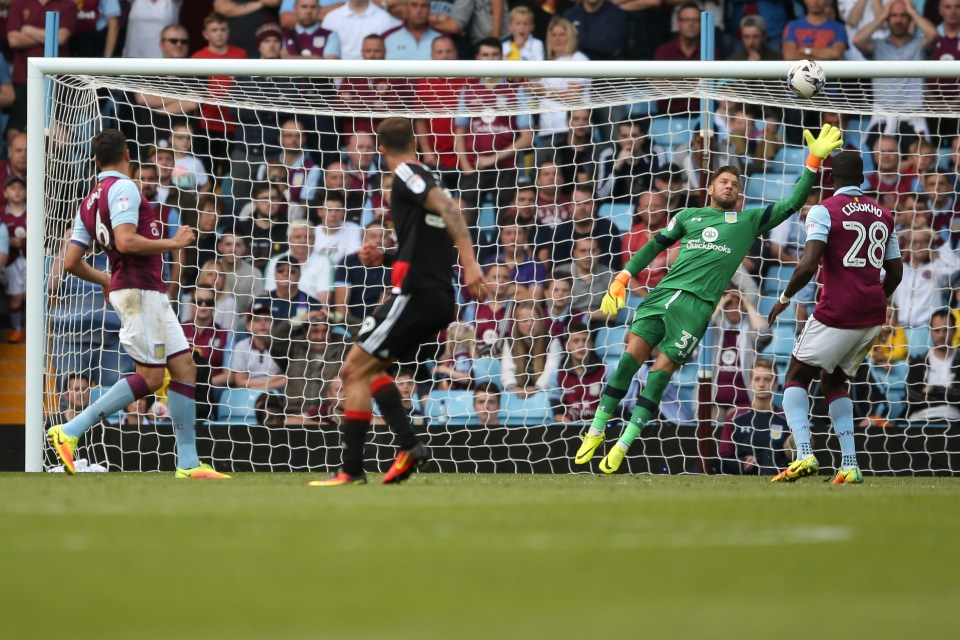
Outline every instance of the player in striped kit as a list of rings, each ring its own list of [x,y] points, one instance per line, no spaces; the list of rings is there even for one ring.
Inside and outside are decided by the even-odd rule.
[[[853,405],[848,393],[847,379],[853,376],[876,340],[886,319],[887,301],[901,282],[903,271],[893,213],[860,191],[864,179],[862,157],[856,152],[844,151],[832,159],[834,195],[811,209],[807,217],[807,238],[804,253],[792,277],[769,315],[770,325],[790,303],[790,299],[804,287],[819,269],[822,288],[816,308],[795,345],[783,396],[783,408],[797,447],[797,458],[771,482],[790,482],[819,472],[819,462],[813,454],[810,438],[808,386],[819,375],[833,427],[841,443],[842,462],[833,484],[861,483],[863,478],[856,459]]]
[[[207,479],[224,479],[228,476],[199,461],[195,441],[196,406],[195,401],[196,370],[190,345],[169,303],[162,277],[163,253],[184,248],[194,242],[195,234],[188,226],[181,226],[173,239],[162,238],[162,225],[155,210],[130,179],[130,154],[124,134],[115,129],[106,129],[94,137],[92,146],[99,169],[96,186],[80,205],[64,260],[64,268],[73,275],[102,286],[105,295],[121,320],[120,343],[136,363],[136,371],[107,390],[99,400],[65,424],[52,426],[46,434],[67,473],[74,474],[74,454],[80,437],[97,422],[160,388],[164,380],[164,369],[169,369],[171,376],[168,394],[170,414],[174,424],[177,452],[176,478]],[[95,244],[107,252],[111,273],[92,268],[83,257]]]

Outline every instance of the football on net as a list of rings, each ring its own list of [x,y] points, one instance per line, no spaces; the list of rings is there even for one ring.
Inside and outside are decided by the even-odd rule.
[[[802,60],[794,65],[787,74],[787,83],[792,92],[801,97],[809,99],[821,93],[824,88],[826,80],[825,74],[823,69],[816,61]]]

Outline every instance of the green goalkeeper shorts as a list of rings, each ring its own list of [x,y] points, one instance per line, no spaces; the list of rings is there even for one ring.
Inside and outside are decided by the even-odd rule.
[[[637,309],[631,328],[631,332],[642,338],[649,344],[656,347],[671,360],[679,364],[684,364],[701,340],[713,313],[714,306],[694,295],[680,290],[654,288],[646,297]]]

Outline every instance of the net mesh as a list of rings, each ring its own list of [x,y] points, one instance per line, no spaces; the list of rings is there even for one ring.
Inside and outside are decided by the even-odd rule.
[[[748,79],[449,79],[351,78],[335,81],[291,77],[217,78],[71,75],[54,77],[46,159],[47,357],[45,407],[51,422],[94,400],[134,367],[119,343],[119,320],[96,287],[64,275],[60,261],[78,203],[94,184],[90,139],[103,127],[118,127],[128,135],[138,183],[159,210],[167,235],[186,224],[198,230],[197,246],[164,257],[168,293],[193,345],[200,378],[201,453],[234,470],[319,470],[339,464],[338,426],[343,398],[336,376],[353,336],[387,291],[388,269],[362,267],[354,255],[360,243],[390,247],[389,176],[380,169],[373,129],[388,114],[415,118],[421,157],[436,166],[470,222],[479,259],[496,285],[492,302],[478,306],[459,287],[456,323],[400,365],[397,377],[419,431],[426,434],[440,469],[451,471],[579,471],[570,458],[623,349],[630,314],[606,322],[596,310],[612,274],[679,209],[704,203],[707,175],[721,165],[735,164],[744,174],[742,207],[764,206],[787,196],[803,166],[802,130],[830,121],[843,129],[846,148],[861,150],[870,179],[867,191],[895,211],[908,268],[889,327],[852,382],[861,466],[876,473],[942,473],[954,470],[955,428],[941,415],[913,421],[926,382],[931,313],[958,304],[954,282],[960,226],[954,212],[957,101],[954,81],[834,81],[813,101],[794,98],[783,82]],[[815,287],[808,287],[772,328],[764,320],[803,252],[805,211],[832,191],[828,164],[805,210],[759,241],[734,279],[696,355],[672,378],[655,424],[648,426],[626,460],[633,472],[769,473],[792,459],[785,422],[757,417],[749,384],[757,361],[769,362],[781,384],[793,345],[814,307]],[[163,392],[112,417],[86,436],[79,455],[117,470],[173,468],[173,438]],[[826,406],[813,387],[814,447],[824,466],[839,462],[839,446],[829,427]],[[667,252],[631,283],[627,312],[662,278],[675,254]],[[382,467],[396,455],[388,429],[374,427],[367,456]],[[298,289],[311,297],[305,304],[273,304],[289,292],[288,254],[299,264]],[[89,398],[65,393],[71,374],[85,374],[93,388]],[[646,375],[644,366],[622,407],[628,417]],[[700,99],[708,99],[709,121],[701,123]],[[250,313],[273,317],[264,331]],[[106,269],[104,254],[95,254],[91,263]],[[619,420],[607,432],[619,435]]]

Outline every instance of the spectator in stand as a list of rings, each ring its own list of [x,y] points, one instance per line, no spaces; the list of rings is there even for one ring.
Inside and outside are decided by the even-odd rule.
[[[537,190],[535,186],[529,183],[525,183],[518,186],[512,199],[512,205],[505,214],[504,219],[514,222],[520,226],[527,227],[530,233],[536,232],[537,221],[536,217],[537,211]]]
[[[324,304],[319,300],[300,290],[299,285],[301,270],[300,262],[288,254],[287,257],[278,261],[275,270],[276,288],[270,291],[263,297],[257,299],[254,306],[266,305],[270,310],[270,314],[274,322],[274,335],[280,327],[277,322],[289,322],[301,324],[307,321],[308,317],[312,314],[324,312]]]
[[[597,166],[597,196],[602,199],[611,196],[616,200],[624,202],[635,200],[639,195],[651,187],[652,176],[662,169],[661,154],[655,150],[641,121],[630,119],[617,125],[617,144],[604,146],[598,153]]]
[[[72,420],[81,412],[90,405],[90,380],[86,373],[71,373],[66,377],[57,413],[49,417],[47,421],[50,426],[57,424],[64,424]]]
[[[409,108],[413,98],[413,88],[410,81],[404,78],[374,77],[359,77],[345,78],[340,86],[340,98],[348,110],[362,104],[364,108],[383,113]],[[386,56],[386,46],[383,36],[372,34],[365,37],[363,41],[362,55],[364,60],[383,60]],[[357,118],[343,117],[343,132],[350,134],[357,132],[374,133],[383,119],[366,117]]]
[[[275,323],[271,352],[275,359],[282,359],[286,364],[285,370],[287,381],[284,391],[287,400],[285,410],[288,425],[306,421],[317,421],[322,415],[322,398],[336,396],[332,384],[342,366],[346,344],[332,335],[331,329],[323,312],[312,312],[304,324]]]
[[[211,160],[207,164],[211,167],[215,176],[226,175],[225,167],[228,163],[228,136],[232,136],[236,131],[236,119],[227,108],[209,103],[203,103],[200,107],[202,135],[198,139],[199,144],[195,150],[199,156],[206,156]],[[221,15],[215,12],[208,15],[204,20],[203,38],[207,41],[207,46],[193,54],[191,58],[204,59],[244,59],[248,57],[245,50],[228,44],[229,28],[227,20]],[[207,88],[212,99],[227,97],[233,84],[233,78],[229,76],[208,76]]]
[[[433,40],[442,34],[429,26],[430,6],[430,0],[404,0],[405,10],[402,24],[386,31],[382,34],[386,47],[386,58],[392,60],[431,60],[431,47]]]
[[[539,115],[539,125],[535,141],[535,147],[550,147],[555,137],[564,135],[568,128],[568,112],[562,108],[571,102],[588,102],[590,98],[590,78],[542,78],[528,83],[528,89],[540,102],[540,108],[545,110]],[[586,61],[590,59],[579,50],[578,31],[568,19],[554,15],[549,24],[546,48],[546,59],[553,61]]]
[[[532,300],[538,300],[542,298],[542,288],[547,275],[545,266],[534,258],[529,246],[528,229],[511,222],[499,224],[499,236],[498,241],[499,251],[496,256],[486,261],[486,265],[494,263],[506,265],[510,272],[510,280],[516,287],[514,294],[517,301]]]
[[[598,243],[599,253],[598,260],[602,265],[619,270],[621,262],[621,241],[620,232],[614,227],[609,218],[600,218],[595,215],[596,201],[588,184],[579,184],[574,190],[571,201],[572,219],[551,228],[545,228],[536,238],[538,259],[542,261],[552,260],[555,265],[571,259],[573,246],[575,242],[585,238],[592,238]]]
[[[5,225],[0,224],[0,265],[6,265],[8,256],[10,251],[10,242],[9,233]],[[0,287],[5,287],[5,270],[0,268]],[[59,280],[59,275],[55,276],[57,277],[51,276],[50,280],[51,284],[49,285],[53,290],[54,286],[53,283],[55,279]]]
[[[220,263],[215,260],[210,260],[202,265],[194,290],[184,298],[185,304],[181,305],[181,324],[187,324],[195,318],[195,308],[192,303],[204,288],[214,292],[215,299],[213,311],[213,321],[216,326],[227,331],[232,331],[237,326],[236,299],[231,291],[226,289],[226,279],[223,268]]]
[[[375,137],[368,133],[355,133],[347,136],[345,157],[346,161],[344,185],[349,198],[360,195],[365,200],[367,196],[373,176],[378,173],[379,159]]]
[[[893,294],[892,301],[898,310],[898,316],[904,327],[915,328],[926,327],[934,310],[944,305],[948,286],[952,275],[960,266],[960,259],[947,247],[941,246],[939,250],[934,250],[933,245],[935,234],[929,227],[922,227],[901,232],[901,245],[905,247],[903,259],[903,278],[901,284]]]
[[[346,324],[351,333],[355,333],[365,318],[369,316],[377,306],[383,302],[390,288],[391,267],[384,264],[383,259],[385,252],[393,247],[392,235],[387,233],[382,223],[374,221],[363,230],[363,243],[361,248],[348,254],[337,266],[335,272],[332,320],[334,324]],[[364,259],[369,253],[369,258]]]
[[[456,149],[461,175],[460,186],[461,196],[470,207],[477,207],[483,193],[494,191],[496,203],[502,207],[508,193],[517,184],[516,155],[529,147],[532,139],[531,122],[528,114],[508,115],[496,113],[490,116],[457,117],[454,122],[456,134]],[[517,104],[525,101],[525,95],[517,84],[501,78],[484,78],[478,83],[465,86],[460,99],[460,111],[481,112],[503,104]],[[501,42],[493,38],[485,38],[476,44],[476,60],[500,60],[502,56]]]
[[[494,263],[487,265],[484,269],[487,281],[491,283],[488,290],[490,294],[487,300],[477,306],[475,317],[475,351],[477,357],[496,355],[501,341],[508,333],[509,328],[507,314],[509,304],[515,297],[516,286],[511,279],[511,270],[507,265]]]
[[[960,0],[940,0],[938,9],[942,22],[937,28],[939,38],[930,59],[952,61],[960,59]],[[936,78],[927,81],[926,103],[928,107],[940,112],[955,112],[960,104],[960,78]],[[930,116],[929,121],[929,128],[934,135],[945,137],[958,135],[958,119],[954,117]]]
[[[893,363],[905,361],[909,354],[909,346],[906,332],[897,319],[897,314],[895,308],[892,304],[888,304],[885,324],[881,326],[881,330],[876,341],[872,347],[873,353],[883,352],[882,362]]]
[[[701,11],[699,4],[695,2],[684,2],[677,11],[677,18],[678,36],[657,48],[654,60],[673,61],[692,61],[701,59],[700,41],[701,23],[700,15]],[[692,98],[659,100],[658,104],[659,114],[672,114],[686,112],[692,112],[699,107]]]
[[[9,238],[9,250],[5,264],[5,276],[11,331],[7,340],[12,343],[24,342],[23,319],[23,306],[26,290],[26,235],[27,227],[26,204],[26,181],[20,176],[11,176],[6,179],[3,193],[6,204],[0,215],[0,220],[6,228]]]
[[[310,261],[311,253],[314,241],[313,228],[308,222],[302,220],[291,223],[287,226],[287,250],[276,254],[271,258],[264,270],[265,288],[268,292],[277,288],[275,273],[278,263],[285,260],[296,260],[301,267],[300,273],[299,288],[311,296],[318,298],[322,297],[323,292],[329,291],[332,280],[332,273],[330,269],[319,269]]]
[[[295,11],[296,5],[296,0],[282,0],[279,10],[279,24],[284,29],[293,29],[297,22],[297,16]],[[343,0],[320,0],[318,11],[318,20],[322,21],[328,13],[344,5]]]
[[[876,61],[911,61],[926,60],[936,45],[939,36],[934,25],[917,12],[910,0],[892,0],[881,6],[879,0],[873,0],[878,15],[855,35],[854,43],[865,56]],[[872,117],[868,126],[871,131],[876,128],[885,133],[895,134],[901,131],[901,124],[907,124],[910,132],[926,137],[929,133],[926,121],[922,116],[908,117],[881,114],[908,112],[920,112],[924,109],[923,78],[873,78],[873,105],[876,114]],[[883,27],[888,27],[889,35],[875,39],[875,33]]]
[[[27,137],[25,133],[18,133],[9,139],[9,143],[7,148],[8,156],[8,160],[0,160],[0,180],[4,186],[11,177],[22,177],[25,185],[26,181],[27,159]],[[7,202],[5,196],[0,191],[0,208],[6,207]]]
[[[662,193],[654,191],[645,191],[638,196],[633,226],[623,242],[623,253],[620,259],[625,262],[637,251],[667,226],[668,220],[667,199]],[[668,269],[679,253],[680,247],[674,246],[658,255],[651,263],[632,280],[631,287],[635,292],[642,296],[655,287],[666,274]]]
[[[171,266],[171,281],[181,286],[189,288],[196,283],[201,265],[216,259],[216,249],[218,237],[217,228],[222,218],[222,208],[219,198],[211,193],[200,194],[197,203],[197,219],[196,228],[197,238],[193,245],[182,250]],[[158,180],[156,167],[152,165],[141,165],[134,177],[136,183],[141,189],[141,193],[150,200],[143,187],[153,184]]]
[[[932,224],[934,230],[938,232],[940,239],[952,248],[956,248],[954,235],[960,230],[960,216],[956,212],[957,198],[949,175],[935,168],[921,176],[923,187],[922,201],[926,209],[930,211],[933,217]]]
[[[490,382],[486,382],[475,386],[473,394],[473,410],[475,419],[478,425],[482,427],[493,427],[500,426],[500,416],[499,416],[501,405],[500,399],[501,393],[500,388],[495,384]]]
[[[362,49],[363,39],[370,34],[382,34],[394,27],[399,26],[401,22],[369,0],[348,0],[345,4],[327,13],[321,23],[323,28],[335,32],[339,37],[341,48],[340,57],[345,60],[357,60],[362,59]]]
[[[876,0],[837,0],[838,17],[844,24],[846,30],[848,43],[854,43],[844,52],[844,59],[861,61],[866,59],[855,42],[856,35],[862,28],[874,21],[878,12],[874,8],[883,3]],[[887,34],[881,31],[874,36],[881,37]]]
[[[933,421],[947,421],[954,422],[960,420],[960,358],[957,353],[957,349],[951,346],[954,340],[957,329],[953,314],[947,309],[939,309],[930,315],[929,325],[932,346],[927,352],[910,360],[907,381],[908,420],[912,423],[925,423]]]
[[[267,181],[269,165],[282,165],[286,170],[288,190],[287,199],[292,206],[291,219],[305,219],[304,206],[314,198],[321,180],[322,173],[320,169],[303,149],[304,125],[293,117],[282,123],[280,131],[280,154],[267,160],[257,168],[256,181]]]
[[[807,10],[806,16],[789,22],[784,30],[782,47],[784,60],[798,60],[805,59],[817,61],[842,59],[848,47],[848,39],[844,25],[831,18],[832,12],[829,0],[803,0]]]
[[[248,313],[252,307],[254,299],[264,293],[262,273],[256,268],[248,257],[248,246],[246,238],[234,234],[230,232],[226,232],[220,235],[217,249],[220,257],[219,263],[225,278],[224,288],[232,293],[236,300],[236,312],[240,317]]]
[[[342,194],[332,192],[324,193],[322,204],[311,209],[311,218],[315,223],[315,238],[314,253],[319,253],[325,255],[333,265],[339,264],[347,255],[356,251],[363,243],[362,228],[355,223],[345,221],[345,200]]]
[[[183,329],[188,342],[192,346],[194,362],[197,366],[196,397],[198,408],[198,419],[202,420],[210,417],[210,409],[215,396],[211,392],[212,388],[226,386],[228,374],[223,366],[225,353],[229,339],[229,332],[218,327],[215,322],[216,291],[204,288],[196,290],[192,298],[193,312],[192,321],[183,323]]]
[[[783,59],[781,52],[768,46],[767,25],[766,20],[760,15],[746,15],[740,21],[740,47],[726,59],[730,61],[774,61]]]
[[[454,0],[449,15],[437,14],[431,14],[431,25],[439,31],[450,34],[467,33],[470,41],[475,45],[486,38],[493,38],[499,40],[508,32],[508,4],[506,0]]]
[[[322,27],[320,21],[318,0],[297,0],[294,11],[297,21],[293,28],[285,31],[283,41],[284,46],[280,57],[296,59],[339,59],[341,52],[341,46],[339,36],[334,32]]]
[[[58,36],[61,58],[70,56],[68,43],[76,27],[77,7],[74,0],[11,0],[7,22],[6,35],[9,46],[12,51],[12,77],[15,100],[9,111],[10,115],[6,133],[8,141],[17,134],[26,130],[27,107],[27,57],[43,57],[45,38],[45,14],[49,12],[60,12],[60,26]],[[0,58],[0,63],[6,62]]]
[[[246,330],[251,336],[237,342],[231,350],[228,365],[227,384],[231,387],[247,388],[253,390],[263,390],[280,389],[286,386],[286,377],[281,369],[270,353],[272,320],[270,314],[270,307],[266,304],[257,304],[252,309],[246,320]]]
[[[570,110],[567,132],[558,136],[551,142],[551,147],[538,149],[537,156],[537,165],[550,158],[558,165],[562,183],[568,185],[590,183],[596,179],[596,167],[595,154],[597,147],[593,140],[593,128],[590,122],[590,111],[585,109]]]
[[[721,457],[721,473],[735,475],[758,475],[771,476],[788,464],[784,444],[790,434],[784,415],[774,410],[773,397],[778,383],[772,362],[759,359],[754,365],[750,379],[751,400],[748,408],[732,419],[732,451]]]
[[[208,192],[213,190],[213,183],[208,174],[204,162],[192,154],[193,142],[193,131],[187,120],[177,122],[172,125],[171,146],[174,156],[174,164],[171,177],[172,185],[183,191],[191,191]]]
[[[565,349],[569,326],[572,322],[577,321],[584,325],[583,319],[574,319],[574,311],[572,307],[572,296],[573,278],[565,273],[561,272],[547,282],[544,301],[545,323],[547,332],[552,339],[560,340],[561,346]]]
[[[445,186],[450,189],[456,189],[458,176],[458,159],[455,151],[456,135],[452,115],[418,119],[414,122],[422,161],[427,166],[439,170]],[[417,109],[424,113],[434,113],[438,111],[451,111],[458,106],[464,87],[470,82],[468,78],[424,78],[416,85],[415,92]],[[450,36],[440,35],[431,42],[431,60],[458,60],[456,45]]]
[[[504,390],[522,398],[550,389],[552,379],[558,368],[563,355],[558,341],[551,339],[545,329],[539,307],[535,302],[529,300],[516,303],[513,308],[512,319],[512,328],[509,336],[505,338],[501,351],[501,382]]]
[[[273,255],[285,252],[288,226],[286,206],[281,197],[278,189],[269,183],[260,183],[253,189],[252,214],[250,219],[236,225],[236,231],[248,240],[250,251],[250,256],[256,269],[263,271]]]
[[[574,241],[571,261],[555,265],[554,271],[558,275],[565,275],[572,278],[572,308],[575,313],[582,316],[586,324],[604,323],[608,316],[599,310],[600,303],[614,274],[608,265],[603,264],[599,258],[599,245],[595,239],[587,237]]]
[[[593,336],[587,326],[579,322],[572,322],[569,327],[569,332],[566,338],[565,355],[557,374],[557,385],[553,393],[553,418],[556,423],[586,423],[592,420],[598,406],[606,374],[606,368],[595,353]]]
[[[541,61],[545,59],[545,49],[543,41],[533,35],[535,21],[533,11],[527,6],[514,6],[509,13],[508,24],[509,36],[503,40],[503,60]]]
[[[916,173],[917,177],[914,182],[914,192],[920,192],[924,191],[922,177],[932,172],[939,171],[938,165],[939,161],[939,147],[930,137],[923,139],[915,139],[908,145],[908,154],[903,163],[910,170]]]
[[[7,108],[14,104],[16,97],[10,68],[3,56],[2,50],[0,50],[0,61],[4,62],[0,66],[0,111],[6,113]],[[0,143],[8,139],[4,135],[5,131],[0,129]],[[5,29],[0,25],[0,33],[6,33]],[[0,8],[0,13],[4,10]]]
[[[416,427],[425,423],[425,415],[422,409],[419,398],[416,395],[416,381],[412,370],[406,367],[401,367],[397,372],[395,378],[395,382],[402,399],[402,403],[410,415],[412,424]]]
[[[438,389],[443,390],[462,390],[472,388],[474,376],[473,372],[474,346],[476,341],[473,328],[469,323],[459,322],[453,322],[448,328],[443,352],[436,362],[433,372],[434,380]]]
[[[130,7],[126,22],[126,36],[122,56],[126,58],[157,58],[166,57],[160,43],[165,27],[179,23],[181,0],[130,0]],[[186,57],[186,44],[184,50],[184,55],[174,57]]]
[[[626,15],[622,9],[609,0],[583,0],[578,4],[567,10],[564,15],[575,27],[579,35],[579,48],[590,60],[621,60],[626,36]]]
[[[75,29],[70,39],[70,51],[74,57],[101,57],[108,58],[112,57],[116,51],[120,27],[121,10],[119,0],[77,0],[77,16]]]
[[[256,32],[261,25],[277,21],[277,10],[280,5],[280,0],[213,0],[213,10],[226,18],[228,22],[229,34],[229,44],[243,49],[248,57],[256,57],[258,50],[258,43],[256,37]]]
[[[885,207],[896,211],[900,195],[912,192],[915,175],[905,173],[901,167],[901,152],[897,138],[890,135],[880,135],[874,145],[874,149],[876,160],[876,171],[866,175],[870,190],[876,193],[878,202]]]
[[[758,133],[753,134],[749,144],[749,163],[747,167],[748,175],[763,173],[784,146],[784,140],[781,132],[783,128],[783,112],[778,108],[764,106],[762,128]]]
[[[545,160],[537,167],[535,183],[537,190],[537,224],[543,227],[554,227],[561,223],[569,221],[573,215],[569,197],[561,187],[561,175],[556,163],[552,160]]]

